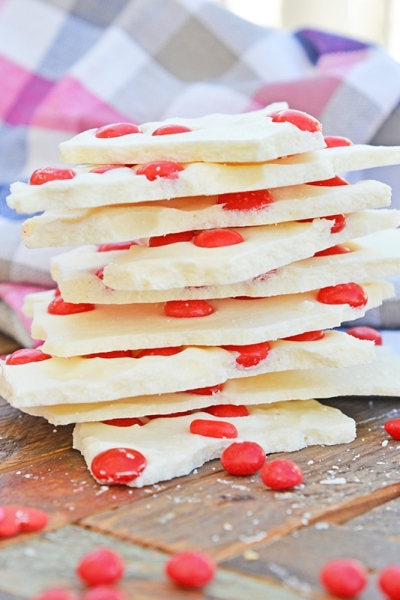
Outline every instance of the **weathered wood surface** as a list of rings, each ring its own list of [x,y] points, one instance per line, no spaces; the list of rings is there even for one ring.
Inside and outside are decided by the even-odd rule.
[[[400,414],[400,401],[394,398],[346,398],[325,401],[356,419],[358,434],[354,442],[347,445],[307,448],[290,455],[304,470],[304,485],[289,492],[273,492],[262,485],[258,476],[238,478],[228,475],[215,460],[188,476],[138,490],[115,486],[99,486],[91,477],[79,453],[71,449],[71,427],[54,427],[39,418],[29,417],[0,401],[0,504],[21,504],[43,508],[51,516],[46,530],[38,534],[23,535],[0,541],[0,600],[28,599],[47,587],[62,585],[78,592],[83,590],[74,571],[78,560],[89,549],[104,544],[121,552],[128,567],[120,586],[132,600],[193,598],[231,600],[248,599],[294,600],[300,598],[319,600],[327,598],[318,581],[319,570],[327,559],[343,556],[360,558],[370,570],[370,584],[360,598],[367,600],[382,598],[376,587],[376,575],[384,566],[400,560],[400,443],[388,438],[383,428],[385,421]],[[177,551],[190,548],[202,549],[218,562],[216,580],[203,591],[190,592],[177,589],[167,581],[163,569],[167,557]]]

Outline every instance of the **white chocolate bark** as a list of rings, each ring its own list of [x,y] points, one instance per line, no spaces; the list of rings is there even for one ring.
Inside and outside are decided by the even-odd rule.
[[[376,361],[354,366],[332,368],[326,367],[314,367],[310,369],[275,372],[247,378],[233,379],[226,382],[221,392],[212,395],[202,396],[182,392],[173,394],[153,395],[129,398],[109,402],[31,407],[23,407],[24,411],[30,414],[43,417],[57,425],[71,423],[129,417],[141,417],[146,415],[167,414],[191,410],[200,410],[205,407],[223,404],[237,404],[255,405],[296,400],[304,401],[312,396],[320,399],[342,396],[400,396],[400,357],[386,350],[380,351],[376,349]]]
[[[363,341],[341,332],[327,331],[322,339],[310,342],[300,342],[280,340],[271,343],[267,358],[254,367],[244,368],[236,363],[237,352],[227,350],[221,347],[189,347],[172,356],[145,356],[139,359],[131,358],[119,358],[107,359],[99,357],[89,359],[80,357],[58,358],[18,365],[9,365],[0,360],[0,393],[10,404],[17,408],[35,406],[113,401],[123,398],[180,391],[217,385],[229,379],[248,377],[275,371],[314,368],[318,366],[347,366],[374,360],[374,347],[372,342]]]
[[[21,213],[31,213],[58,208],[92,208],[98,206],[113,205],[205,195],[215,195],[232,192],[256,190],[301,184],[318,180],[324,180],[342,172],[395,164],[400,163],[400,146],[380,146],[354,145],[354,146],[327,148],[263,163],[227,164],[209,163],[186,163],[183,170],[178,173],[176,178],[158,178],[153,181],[148,180],[145,175],[136,175],[135,168],[121,167],[101,174],[88,172],[91,167],[81,168],[73,179],[50,181],[41,185],[31,185],[21,182],[16,182],[11,185],[11,194],[6,200],[10,207]]]
[[[131,134],[113,138],[99,138],[95,137],[96,129],[87,130],[60,144],[60,152],[61,160],[66,163],[81,163],[120,164],[143,163],[160,160],[188,162],[202,161],[209,162],[260,162],[291,154],[298,153],[325,147],[325,143],[321,132],[302,131],[290,123],[275,123],[267,114],[282,108],[284,104],[280,103],[255,111],[235,115],[215,114],[197,118],[171,118],[164,121],[140,124],[141,134]],[[153,131],[166,124],[183,125],[193,130],[189,132],[157,136],[152,135]]]
[[[234,441],[252,441],[261,445],[267,455],[274,452],[291,452],[310,445],[319,444],[331,445],[351,442],[355,436],[355,422],[336,409],[322,405],[313,400],[272,404],[268,406],[249,407],[249,416],[219,419],[207,413],[199,412],[192,415],[165,419],[161,418],[152,420],[144,426],[116,427],[99,423],[83,423],[75,426],[73,440],[74,448],[82,452],[89,470],[94,456],[112,448],[129,448],[139,451],[146,457],[147,465],[139,477],[128,483],[129,487],[141,487],[185,475],[208,461],[219,457],[224,449]],[[189,429],[190,423],[194,418],[229,421],[238,429],[238,438],[232,439],[207,437],[190,433]]]
[[[362,283],[369,300],[363,308],[353,308],[347,304],[326,305],[317,301],[317,291],[258,299],[223,299],[210,301],[215,311],[206,317],[188,318],[165,317],[163,304],[96,305],[94,311],[65,315],[52,315],[47,312],[47,306],[54,296],[53,291],[29,295],[26,306],[26,314],[33,315],[32,334],[34,339],[44,340],[43,351],[52,355],[65,357],[123,349],[158,348],[168,346],[195,345],[217,346],[231,344],[247,344],[279,339],[307,331],[337,327],[343,322],[361,317],[369,309],[380,305],[383,300],[393,295],[393,284],[384,281]]]
[[[347,216],[345,229],[337,233],[331,234],[332,220],[317,219],[307,223],[292,222],[270,225],[232,229],[241,235],[244,241],[236,245],[213,248],[199,247],[191,242],[181,242],[159,247],[149,247],[135,244],[103,268],[103,283],[112,289],[127,290],[165,290],[181,287],[219,285],[241,282],[260,275],[299,259],[311,257],[317,251],[354,238],[366,235],[381,229],[396,227],[400,221],[400,212],[384,209],[380,211],[361,211]],[[85,251],[81,255],[85,261]],[[104,257],[107,262],[107,252]]]
[[[207,413],[199,412],[192,415],[166,419],[162,418],[154,419],[142,427],[137,425],[125,428],[98,423],[83,423],[75,426],[73,438],[73,447],[82,453],[89,469],[95,456],[106,450],[123,447],[137,450],[146,457],[147,465],[139,477],[129,483],[129,487],[141,487],[188,474],[208,461],[219,457],[224,449],[234,441],[253,441],[261,445],[267,454],[284,451],[288,452],[298,450],[309,445],[322,444],[330,445],[351,442],[355,436],[355,422],[336,409],[322,405],[314,400],[277,403],[267,406],[249,407],[250,414],[245,417],[219,419]],[[227,421],[235,425],[238,431],[238,438],[232,439],[207,437],[189,433],[190,422],[195,418]]]
[[[22,238],[27,248],[68,246],[126,241],[184,231],[232,227],[240,227],[278,223],[302,219],[390,206],[391,194],[390,187],[378,181],[366,180],[353,185],[330,187],[303,185],[275,188],[270,191],[273,202],[262,209],[244,211],[234,210],[225,210],[222,205],[217,203],[218,196],[206,196],[191,198],[183,198],[129,205],[107,206],[88,209],[54,209],[26,220],[22,226]]]
[[[352,252],[327,256],[308,258],[288,264],[268,273],[239,283],[213,286],[175,288],[167,290],[115,290],[108,288],[100,278],[95,275],[96,270],[104,265],[104,257],[98,251],[88,254],[87,250],[77,249],[53,259],[51,271],[64,299],[69,302],[84,302],[104,304],[122,304],[176,300],[223,298],[239,296],[261,297],[297,293],[359,279],[365,281],[398,275],[400,271],[400,230],[396,228],[377,232],[359,240],[344,243]],[[379,211],[374,214],[379,220],[383,213]],[[118,251],[113,251],[111,256],[118,256]]]

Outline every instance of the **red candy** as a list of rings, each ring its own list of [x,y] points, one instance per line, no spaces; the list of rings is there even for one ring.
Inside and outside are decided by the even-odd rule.
[[[347,181],[343,178],[339,176],[334,176],[334,177],[324,180],[315,181],[306,183],[309,185],[325,187],[332,187],[339,186],[350,185],[348,181]]]
[[[127,250],[133,245],[137,245],[136,242],[132,241],[126,241],[124,242],[118,242],[106,243],[98,245],[97,250],[97,252],[106,252],[118,250]]]
[[[387,433],[394,439],[396,440],[400,440],[400,418],[396,418],[398,419],[393,419],[388,421],[384,424],[384,428]]]
[[[245,405],[237,405],[227,404],[225,405],[217,405],[209,407],[202,409],[203,411],[213,415],[221,418],[223,417],[227,418],[238,417],[244,417],[249,415],[249,411]]]
[[[235,426],[229,422],[223,421],[219,421],[204,419],[196,419],[191,422],[190,427],[190,432],[194,434],[201,435],[206,437],[221,438],[235,438],[238,436],[238,432]]]
[[[286,459],[275,459],[265,463],[260,474],[262,482],[268,487],[277,490],[281,490],[288,489],[301,484],[303,480],[303,476],[301,468],[295,463]]]
[[[108,548],[98,548],[87,553],[80,561],[76,570],[77,574],[83,582],[90,586],[115,583],[121,579],[124,573],[124,565],[120,556],[114,551]]]
[[[115,123],[113,124],[106,125],[97,129],[95,135],[98,138],[111,138],[124,136],[130,134],[142,133],[139,127],[132,123]]]
[[[149,247],[158,247],[175,243],[182,242],[188,242],[192,240],[195,234],[195,231],[185,231],[183,232],[172,233],[160,236],[154,236],[149,238],[149,244],[148,242]]]
[[[199,388],[188,390],[187,389],[185,393],[189,393],[201,395],[213,395],[218,393],[222,391],[223,384],[216,384],[218,385],[203,387],[204,388]]]
[[[380,333],[375,329],[371,327],[365,326],[357,326],[346,330],[346,333],[355,337],[359,339],[373,341],[375,345],[382,345],[382,337]]]
[[[267,341],[248,345],[231,345],[221,346],[226,350],[239,353],[236,359],[237,364],[245,368],[250,368],[255,366],[267,358],[270,350],[270,345]]]
[[[228,210],[246,211],[255,210],[259,210],[273,203],[273,197],[271,193],[267,188],[262,190],[227,193],[219,195],[217,200],[217,204],[222,204],[222,210]]]
[[[236,442],[227,447],[221,454],[221,464],[226,471],[232,475],[242,476],[255,474],[257,472],[261,469],[265,462],[265,453],[262,447],[257,443],[249,441],[245,441],[241,442]]]
[[[124,418],[116,418],[107,420],[103,420],[102,423],[105,424],[117,427],[130,427],[134,425],[137,425],[142,426],[143,424],[142,420],[140,418],[132,417],[126,417]]]
[[[244,240],[240,233],[229,229],[214,229],[210,230],[205,230],[200,232],[194,237],[193,244],[199,247],[210,248],[234,245],[244,242]]]
[[[161,126],[152,132],[152,136],[167,135],[189,132],[193,131],[188,127],[183,125],[175,124],[168,124]]]
[[[132,481],[138,477],[146,467],[147,462],[144,456],[138,451],[128,448],[114,448],[105,451],[97,455],[93,460],[91,466],[92,473],[97,480],[105,484],[126,484]]]
[[[178,300],[174,301],[167,301],[164,305],[164,314],[169,317],[178,318],[194,318],[207,316],[213,313],[214,309],[211,304],[204,300],[187,300],[185,301]]]
[[[43,167],[45,168],[40,168],[34,171],[31,175],[29,182],[30,185],[41,185],[50,181],[59,180],[67,180],[72,179],[76,176],[76,172],[72,169],[61,168],[53,167]]]
[[[343,254],[348,253],[352,251],[349,247],[341,245],[336,245],[317,252],[314,255],[314,257],[318,257],[334,255]]]
[[[92,353],[84,356],[86,358],[103,358],[107,359],[118,358],[131,358],[133,357],[132,350],[113,350],[115,351],[100,352],[96,353]]]
[[[175,179],[178,177],[178,172],[183,171],[183,166],[177,163],[170,161],[155,161],[157,162],[152,162],[141,165],[136,171],[136,175],[144,175],[148,180],[153,181],[158,178],[162,178]]]
[[[203,553],[195,551],[186,551],[173,556],[166,562],[165,570],[167,577],[175,584],[182,587],[191,588],[201,588],[210,583],[214,577],[216,568],[214,563],[206,556]]]
[[[307,113],[302,111],[291,109],[285,109],[271,113],[267,116],[271,117],[273,122],[288,122],[294,125],[301,130],[306,131],[313,132],[317,132],[322,130],[322,126],[320,122],[315,118]]]
[[[348,283],[322,288],[318,291],[317,300],[322,303],[329,304],[349,304],[351,307],[356,308],[362,307],[366,305],[368,300],[367,294],[359,284],[352,282]]]
[[[67,315],[85,312],[91,311],[95,309],[95,305],[88,303],[72,303],[64,301],[61,296],[56,296],[49,304],[47,310],[49,314],[58,315]]]
[[[6,357],[5,362],[8,365],[16,365],[25,364],[33,362],[37,362],[50,359],[52,358],[51,355],[43,353],[41,350],[37,349],[26,348],[22,348],[14,352]]]
[[[330,593],[340,598],[354,598],[358,596],[362,590],[366,587],[368,579],[368,573],[364,566],[359,560],[343,558],[330,561],[324,565],[320,572],[320,580],[325,589]]]
[[[379,589],[384,593],[388,600],[400,600],[400,564],[392,564],[383,569],[378,576],[378,580],[377,581]]]
[[[283,339],[287,341],[304,342],[311,341],[315,341],[319,340],[323,338],[325,334],[323,330],[314,330],[316,331],[311,331],[283,338]]]
[[[11,537],[20,533],[27,533],[41,530],[47,525],[48,519],[48,514],[39,509],[29,507],[9,505],[0,506],[0,538]]]
[[[144,349],[139,352],[136,356],[137,359],[147,356],[171,356],[181,352],[183,348],[179,347],[165,347],[163,348],[158,348]]]
[[[341,214],[336,214],[338,215],[332,215],[328,216],[320,217],[321,218],[329,220],[333,220],[334,222],[330,230],[331,233],[336,233],[342,231],[346,225],[346,219],[345,215]],[[312,222],[314,218],[311,218],[307,219],[303,219],[297,222]]]
[[[328,148],[334,147],[349,146],[353,145],[353,143],[349,138],[341,136],[324,136],[324,140]]]

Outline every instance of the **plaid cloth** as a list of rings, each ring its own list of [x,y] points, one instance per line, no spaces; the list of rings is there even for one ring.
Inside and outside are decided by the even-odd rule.
[[[309,112],[322,121],[325,134],[347,135],[355,142],[387,145],[400,144],[400,67],[381,47],[314,30],[288,31],[261,27],[240,18],[216,3],[203,0],[0,0],[0,63],[2,86],[0,98],[0,268],[0,294],[4,305],[0,312],[0,329],[26,344],[26,335],[20,332],[28,325],[17,317],[25,284],[46,287],[53,285],[49,273],[49,258],[59,250],[28,250],[23,247],[19,234],[22,216],[14,214],[4,203],[11,181],[25,180],[36,167],[58,164],[58,144],[80,131],[112,122],[129,120],[136,123],[176,116],[196,117],[211,112],[235,113],[259,108],[275,101],[287,101],[291,107]],[[368,176],[390,183],[394,190],[394,206],[400,206],[400,167],[369,170]],[[397,303],[389,316],[374,316],[378,325],[396,327],[400,325],[399,307]],[[354,180],[366,177],[362,172],[350,175]]]

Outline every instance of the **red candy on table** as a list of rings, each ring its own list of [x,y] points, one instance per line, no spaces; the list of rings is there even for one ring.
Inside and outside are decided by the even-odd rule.
[[[275,459],[268,462],[266,462],[262,468],[260,475],[262,481],[266,486],[276,490],[282,490],[289,489],[302,483],[303,479],[303,474],[301,469],[295,462],[285,459]]]
[[[48,354],[44,353],[39,349],[27,348],[23,348],[15,351],[11,354],[6,357],[5,362],[8,365],[16,365],[25,364],[33,362],[38,362],[50,359],[53,357]]]
[[[188,127],[183,125],[175,124],[167,124],[162,126],[161,126],[152,132],[152,136],[168,135],[175,134],[190,132],[193,131]]]
[[[178,173],[184,169],[183,165],[170,161],[156,161],[141,165],[137,168],[136,173],[138,175],[144,175],[149,181],[153,181],[159,178],[163,178],[174,179],[178,178]]]
[[[49,314],[58,315],[67,315],[85,312],[91,311],[95,309],[95,305],[90,303],[72,303],[64,301],[61,296],[57,295],[49,304],[47,310]]]
[[[235,426],[229,422],[204,419],[196,419],[191,422],[190,427],[190,433],[200,435],[207,437],[220,438],[235,438],[238,436],[238,432]]]
[[[380,590],[384,593],[387,600],[400,600],[400,564],[393,564],[386,567],[379,573],[377,582]]]
[[[129,134],[133,134],[142,133],[141,129],[136,125],[132,123],[115,123],[100,127],[96,130],[95,135],[98,138],[112,138],[124,136]]]
[[[211,248],[235,245],[243,242],[244,240],[241,234],[233,230],[227,229],[213,229],[209,230],[205,230],[197,233],[193,239],[193,244],[199,247],[207,248]]]
[[[368,577],[368,572],[362,563],[358,560],[347,558],[340,558],[327,562],[320,571],[320,580],[327,592],[341,598],[356,598],[367,585]]]
[[[271,113],[267,116],[271,117],[273,122],[288,122],[294,125],[299,129],[305,131],[313,132],[317,132],[322,131],[322,126],[320,122],[314,117],[305,112],[293,109],[285,109]]]
[[[382,337],[379,331],[371,327],[365,326],[356,326],[346,330],[346,333],[355,337],[359,339],[373,341],[375,345],[382,345]]]
[[[47,525],[48,519],[48,515],[42,510],[30,507],[11,505],[0,506],[0,539],[14,536],[20,533],[29,533],[41,530]]]
[[[223,451],[221,455],[221,463],[224,469],[231,475],[245,476],[254,474],[261,469],[265,462],[265,453],[262,447],[255,442],[249,441],[244,441],[242,442],[234,442]]]
[[[32,600],[78,600],[78,596],[71,590],[63,588],[51,588],[42,592],[35,596],[34,596]]]
[[[384,428],[387,433],[394,439],[396,440],[400,440],[400,418],[396,418],[398,419],[392,419],[388,421],[384,424]]]
[[[351,307],[356,308],[362,307],[366,305],[368,300],[367,294],[359,284],[352,282],[348,283],[331,286],[320,289],[317,294],[317,301],[327,304],[349,304]]]
[[[212,560],[202,553],[195,551],[186,551],[173,555],[167,562],[165,566],[165,572],[170,581],[179,586],[183,587],[196,589],[201,588],[210,583],[214,577],[216,569],[215,565]]]
[[[164,303],[164,314],[169,317],[178,318],[194,318],[207,316],[213,313],[214,309],[211,304],[204,300],[172,300]]]
[[[118,553],[111,549],[106,548],[98,548],[91,551],[84,555],[80,561],[76,569],[77,574],[83,582],[90,586],[116,583],[123,577],[125,567],[122,560]]]
[[[226,193],[218,195],[217,204],[221,204],[223,210],[233,210],[242,211],[259,210],[273,203],[273,198],[271,193],[267,188],[262,190]]]
[[[127,484],[131,481],[135,480],[142,472],[145,468],[147,463],[146,458],[138,451],[128,448],[114,448],[105,451],[97,455],[93,460],[91,466],[92,473],[97,480],[104,484]]]
[[[67,180],[72,179],[76,176],[76,172],[72,169],[52,167],[45,167],[35,170],[31,175],[29,181],[29,185],[41,185],[50,181],[61,180]]]

